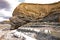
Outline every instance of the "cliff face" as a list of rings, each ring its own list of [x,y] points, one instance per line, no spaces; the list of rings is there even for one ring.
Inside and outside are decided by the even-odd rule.
[[[60,40],[60,22],[59,24],[60,18],[60,2],[52,4],[39,4],[25,3],[21,3],[21,4],[17,6],[12,15],[13,15],[10,19],[10,21],[5,21],[1,22],[0,27],[0,40]],[[13,29],[17,29],[15,30],[10,30],[10,28]],[[11,25],[10,26],[10,24],[11,24]]]
[[[35,20],[37,18],[42,18],[47,15],[54,10],[54,11],[58,11],[60,7],[59,4],[60,6],[60,1],[59,3],[49,4],[38,4],[26,3],[22,3],[16,7],[16,8],[13,13],[13,16],[18,15],[24,15],[29,16],[33,18],[34,16]]]
[[[38,4],[26,3],[22,3],[15,8],[15,10],[14,10],[12,15],[14,16],[11,18],[10,19],[12,25],[15,26],[20,26],[30,22],[59,22],[60,10],[60,2],[56,3],[50,4]]]

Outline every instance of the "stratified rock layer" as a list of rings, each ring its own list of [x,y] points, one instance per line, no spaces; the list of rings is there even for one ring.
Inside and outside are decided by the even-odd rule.
[[[56,3],[50,4],[38,4],[26,3],[22,3],[16,7],[12,15],[13,15],[12,18],[10,18],[11,23],[12,27],[12,29],[17,28],[21,26],[30,22],[59,22],[60,12],[60,2]]]
[[[4,30],[4,31],[3,30],[2,31],[0,30],[0,40],[60,40],[60,35],[59,35],[59,32],[57,31],[54,28],[52,28],[53,26],[52,27],[48,27],[47,29],[45,27],[42,27],[42,30],[41,27],[40,28],[39,27],[37,32],[37,28],[33,28],[33,29],[35,29],[35,30],[31,30],[32,28],[28,28],[28,27],[22,27],[16,30]],[[48,30],[48,31],[50,30],[51,31],[54,33],[54,30],[56,34],[51,35],[51,33],[48,32],[48,33],[42,32],[43,29],[44,29],[44,31],[46,30]],[[54,35],[58,35],[58,36],[54,36]],[[27,28],[28,28],[28,29]],[[30,29],[30,30],[29,29]],[[52,30],[51,30],[52,29]],[[41,31],[40,30],[41,30]],[[60,31],[60,30],[59,31]],[[38,31],[39,31],[39,32]],[[56,32],[57,32],[57,33]]]

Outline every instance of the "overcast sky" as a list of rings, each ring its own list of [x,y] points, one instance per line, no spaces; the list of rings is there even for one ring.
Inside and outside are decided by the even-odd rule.
[[[47,4],[52,3],[60,1],[60,0],[0,0],[0,21],[9,20],[9,19],[7,18],[12,17],[12,13],[13,11],[16,7],[16,6],[22,2],[30,3],[34,3]]]
[[[12,17],[12,13],[15,8],[19,3],[19,0],[0,0],[0,21],[9,20],[9,19],[7,18]]]

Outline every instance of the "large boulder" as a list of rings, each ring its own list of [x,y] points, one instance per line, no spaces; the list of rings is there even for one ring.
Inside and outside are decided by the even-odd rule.
[[[13,15],[12,18],[10,18],[11,24],[12,25],[12,29],[20,27],[21,26],[30,22],[37,22],[38,21],[38,22],[46,22],[47,21],[47,22],[50,21],[51,22],[51,21],[54,21],[55,22],[57,18],[59,19],[59,16],[58,15],[60,15],[60,6],[59,6],[60,5],[60,2],[57,3],[53,3],[53,4],[32,4],[32,3],[22,3],[15,8],[15,10],[13,11],[13,14],[12,14]],[[59,13],[59,14],[56,13]],[[51,15],[50,14],[51,14]],[[50,15],[50,16],[49,16]],[[57,17],[56,17],[57,16]],[[49,19],[49,20],[48,20]]]

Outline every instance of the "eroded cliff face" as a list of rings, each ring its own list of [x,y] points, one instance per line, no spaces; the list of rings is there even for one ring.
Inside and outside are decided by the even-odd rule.
[[[34,19],[38,18],[42,18],[48,15],[49,13],[53,11],[57,11],[57,13],[59,9],[60,11],[59,7],[60,8],[59,4],[60,6],[60,1],[59,3],[49,4],[38,4],[26,3],[21,3],[21,4],[17,6],[13,13],[13,16],[18,15],[23,15],[24,17],[24,15],[32,17]]]
[[[10,21],[5,21],[0,24],[0,40],[60,40],[60,21],[59,23],[60,19],[59,21],[60,17],[60,2],[56,3],[50,4],[39,4],[25,3],[21,3],[21,4],[17,6],[12,15],[13,15],[10,19]],[[11,29],[15,29],[16,30],[11,30]],[[11,25],[10,26],[10,24],[11,24]]]
[[[48,4],[38,4],[26,3],[22,3],[15,8],[15,10],[14,10],[12,15],[13,15],[11,19],[10,17],[11,24],[13,28],[17,28],[21,26],[30,22],[59,22],[60,10],[60,2],[56,2],[58,3]],[[13,27],[14,26],[16,27]]]

